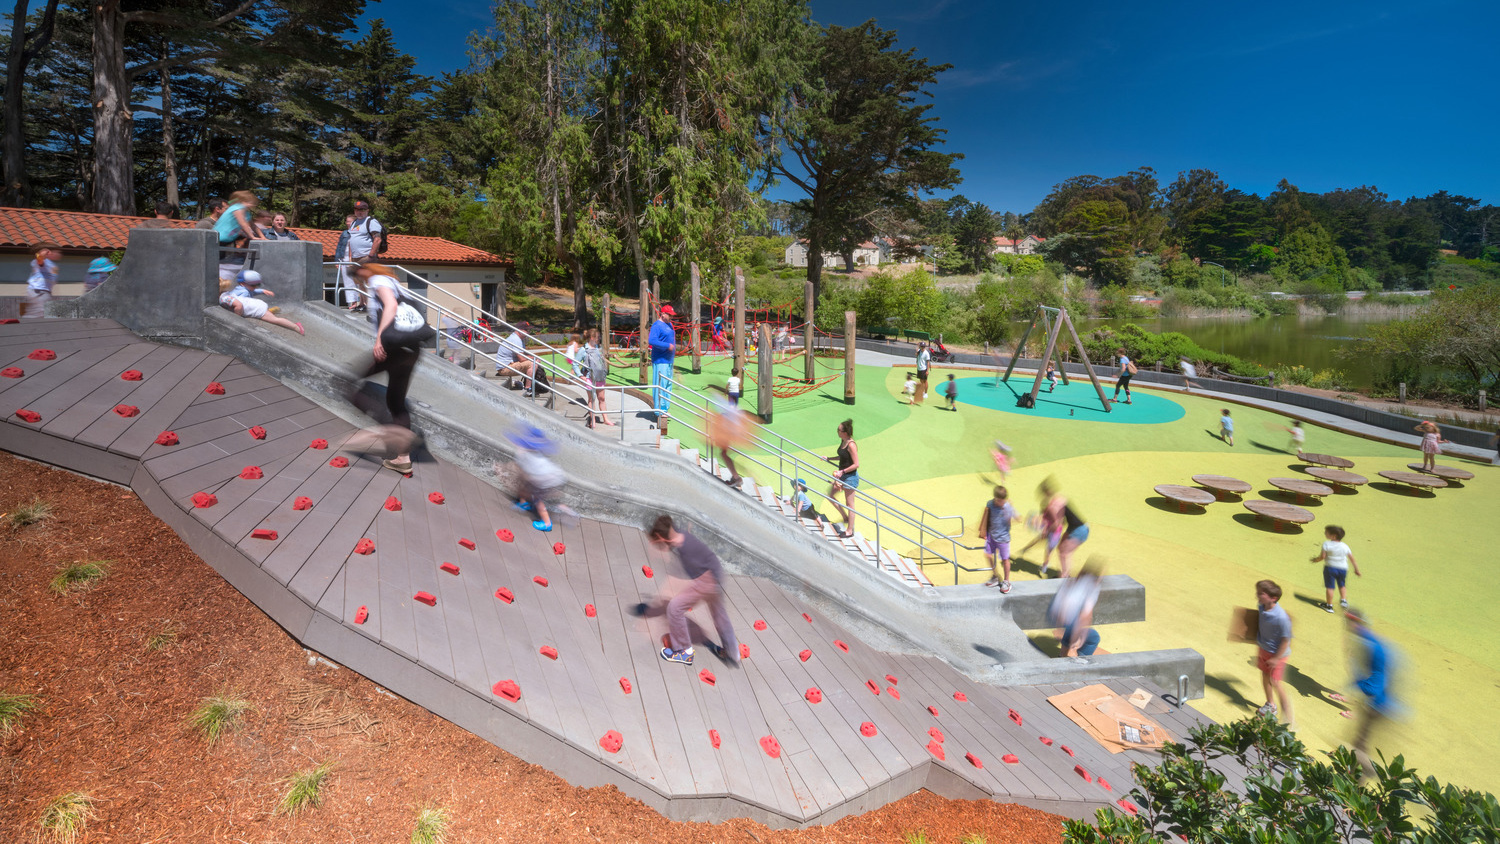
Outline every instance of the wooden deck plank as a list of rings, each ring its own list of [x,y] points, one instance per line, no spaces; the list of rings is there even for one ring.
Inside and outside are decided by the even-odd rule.
[[[164,366],[181,354],[182,349],[151,344],[139,344],[121,349],[122,354],[141,348],[147,351],[128,366],[143,372],[143,380],[138,382],[126,381],[116,376],[97,387],[62,414],[55,415],[52,422],[44,425],[44,431],[54,435],[73,439],[116,406],[122,404],[139,405],[140,399],[132,394]]]
[[[259,370],[249,365],[242,362],[237,361],[227,367],[219,378],[215,379],[221,383],[225,383],[227,381],[249,376],[261,374]]]
[[[268,527],[282,532],[280,527],[260,524],[261,519],[272,515],[277,507],[283,505],[290,511],[291,500],[287,497],[320,466],[326,465],[326,451],[312,450],[291,437],[265,441],[251,450],[217,460],[233,472],[231,480],[214,491],[220,500],[212,512],[202,513],[202,520],[228,539],[237,543],[248,532],[257,527]],[[191,477],[200,470],[190,470],[161,484],[170,495],[191,494],[194,484]],[[319,435],[336,441],[348,432],[348,426],[339,419],[309,430],[309,435]],[[250,465],[261,467],[264,477],[259,480],[241,480],[237,472]]]
[[[239,497],[237,493],[227,494],[220,502],[225,505],[223,512],[206,512],[199,518],[226,538],[242,537],[258,526],[274,529],[283,537],[311,511],[294,511],[293,504],[297,496],[307,496],[316,504],[348,470],[334,468],[328,465],[328,450],[305,449],[257,486],[249,489],[248,497]],[[343,431],[335,429],[339,423],[329,422],[330,441],[347,434],[347,425]],[[266,555],[250,555],[257,562],[263,562]]]
[[[349,508],[380,474],[394,474],[380,468],[380,464],[372,461],[356,461],[344,469],[329,469],[337,474],[332,487],[319,498],[314,498],[314,508],[304,512],[297,525],[281,537],[269,553],[255,549],[242,549],[279,582],[288,584],[313,552],[346,517],[361,535],[368,530],[376,517],[373,511],[362,514],[349,514]],[[356,541],[350,541],[337,558],[342,561],[352,550]],[[284,505],[289,509],[293,502],[289,496]]]
[[[259,373],[238,378],[226,378],[222,372],[216,380],[225,387],[225,393],[221,395],[209,393],[205,389],[192,403],[190,407],[217,402],[245,394],[281,385],[281,381],[271,376]],[[237,364],[231,363],[224,369],[227,371]]]
[[[355,556],[352,551],[359,540],[367,537],[377,514],[385,514],[382,505],[395,487],[400,475],[386,470],[375,474],[337,522],[291,577],[288,585],[291,590],[310,604],[316,604],[330,585],[336,572]],[[276,566],[285,572],[282,560],[276,559],[274,553],[266,562],[267,571]],[[308,520],[304,520],[298,530],[307,528]],[[359,566],[372,572],[374,567]]]
[[[120,348],[128,344],[117,346],[88,348],[58,360],[51,361],[48,367],[34,376],[30,374],[20,379],[0,379],[8,389],[3,393],[4,411],[7,416],[12,415],[16,409],[28,408],[29,404],[42,398],[64,383],[110,357]],[[45,424],[48,418],[44,415],[40,423]]]
[[[231,455],[241,455],[261,443],[286,438],[304,446],[310,439],[307,428],[338,417],[302,398],[202,422],[177,431],[180,443],[147,459],[154,476],[163,481],[211,461]],[[249,432],[255,426],[263,427],[266,432],[265,440],[258,440]]]
[[[419,650],[415,614],[417,609],[429,609],[413,600],[417,590],[411,579],[411,565],[404,552],[406,545],[403,520],[400,515],[383,512],[376,519],[372,530],[377,549],[370,559],[375,568],[374,589],[377,595],[375,605],[370,606],[371,614],[380,616],[379,634],[382,645],[414,661],[418,660]]]
[[[224,416],[232,416],[247,410],[251,410],[300,397],[297,393],[285,385],[277,383],[258,390],[220,396],[213,396],[205,392],[201,395],[209,397],[212,401],[204,401],[201,397],[186,409],[173,423],[178,426],[185,428],[197,423]]]
[[[379,518],[399,516],[404,530],[404,545],[394,551],[403,555],[414,595],[418,589],[437,597],[436,605],[431,607],[418,603],[413,606],[418,655],[423,663],[438,666],[443,674],[477,691],[484,689],[483,676],[476,677],[470,672],[460,677],[457,664],[460,649],[478,648],[477,638],[470,629],[466,635],[459,623],[468,611],[467,599],[460,588],[447,590],[451,576],[439,571],[438,567],[443,558],[435,551],[428,514],[421,508],[406,509],[404,503],[401,510],[394,513],[382,511]],[[424,477],[437,469],[434,463],[422,463],[415,467]],[[390,476],[396,479],[390,494],[394,495],[405,479],[391,471]]]
[[[177,417],[203,389],[204,385],[222,370],[229,358],[194,350],[183,350],[181,354],[145,381],[130,397],[143,410],[129,428],[104,445],[111,452],[144,458],[150,456],[152,448],[161,449],[169,447],[155,446],[154,440],[162,431],[167,430]],[[80,442],[93,442],[87,430],[76,439]]]
[[[58,384],[47,394],[32,401],[28,407],[43,416],[42,430],[46,433],[70,439],[78,432],[118,405],[137,383],[120,380],[120,374],[161,347],[145,343],[136,343],[118,349],[111,355],[70,379]]]
[[[24,320],[14,323],[0,325],[0,337],[20,337],[34,335],[43,335],[63,329],[74,330],[84,329],[89,330],[116,329],[124,327],[114,320],[103,318],[86,318],[82,319],[64,318],[48,318],[37,320]]]
[[[1072,764],[1067,765],[1066,777],[1060,769],[1061,759],[1067,757],[1057,747],[1057,741],[1050,727],[1039,715],[1042,707],[1052,708],[1039,695],[1024,693],[1025,687],[992,687],[979,684],[956,671],[952,679],[958,691],[963,691],[979,712],[995,726],[992,732],[998,734],[998,741],[1019,759],[1021,772],[1033,778],[1032,787],[1049,789],[1061,800],[1075,799],[1082,794],[1080,787],[1081,781],[1071,770]],[[1023,724],[1019,727],[1009,720],[1008,711],[1013,708],[1022,715]],[[1040,742],[1041,735],[1053,738],[1055,743],[1050,747]]]
[[[261,480],[244,480],[242,484],[252,487],[263,484],[297,456],[308,450],[305,443],[289,437],[257,441],[252,447],[236,453],[208,461],[160,482],[163,491],[173,498],[187,495],[216,481],[228,478],[236,479],[244,469],[254,466],[261,469],[264,476]],[[235,500],[239,501],[249,497],[247,492]],[[221,498],[221,504],[229,503]]]
[[[64,352],[76,352],[92,348],[112,348],[141,341],[139,337],[127,329],[120,328],[98,331],[65,331],[42,335],[10,338],[0,335],[0,358],[27,359],[31,351],[40,348],[52,350],[61,357]]]

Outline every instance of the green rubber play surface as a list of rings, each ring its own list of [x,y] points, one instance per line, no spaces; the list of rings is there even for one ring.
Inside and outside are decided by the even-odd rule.
[[[1132,404],[1113,404],[1110,411],[1106,412],[1093,385],[1087,380],[1075,380],[1066,385],[1060,383],[1050,392],[1045,381],[1037,396],[1034,408],[1017,407],[1018,397],[1030,393],[1033,377],[1014,377],[1008,381],[997,381],[992,377],[954,378],[958,388],[957,403],[1031,417],[1083,421],[1101,421],[1122,424],[1158,424],[1175,421],[1186,415],[1183,406],[1169,398],[1142,391],[1134,391]],[[944,389],[946,381],[935,385],[934,390]],[[1112,390],[1106,390],[1106,398],[1112,397]]]

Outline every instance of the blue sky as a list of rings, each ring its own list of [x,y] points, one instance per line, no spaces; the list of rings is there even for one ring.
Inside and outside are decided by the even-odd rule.
[[[1230,186],[1265,195],[1284,177],[1307,192],[1372,184],[1397,200],[1445,189],[1500,205],[1500,1],[1394,2],[1383,0],[1109,3],[1089,1],[1024,4],[951,1],[812,0],[813,18],[825,24],[854,25],[872,17],[931,62],[954,64],[935,87],[934,110],[947,134],[947,150],[964,154],[959,192],[996,210],[1029,211],[1058,182],[1078,174],[1117,175],[1143,165],[1154,167],[1165,184],[1183,170],[1200,167],[1216,170]],[[383,17],[395,30],[399,47],[418,58],[420,71],[432,75],[466,66],[466,35],[488,25],[487,3],[461,0],[389,0],[369,7],[366,18]]]

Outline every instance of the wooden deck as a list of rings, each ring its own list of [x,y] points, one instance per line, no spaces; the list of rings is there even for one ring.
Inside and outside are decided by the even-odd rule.
[[[1131,762],[1152,762],[1153,755],[1134,751],[1111,756],[1045,700],[1074,686],[996,688],[977,684],[936,658],[881,653],[768,580],[731,576],[726,586],[730,616],[750,656],[734,668],[700,649],[692,667],[666,663],[658,656],[666,619],[634,617],[628,610],[669,590],[675,565],[648,546],[640,530],[585,519],[542,535],[495,488],[444,462],[419,462],[411,479],[380,468],[378,460],[338,450],[355,429],[278,382],[226,356],[148,343],[105,320],[45,320],[0,326],[0,367],[20,367],[24,376],[0,379],[0,448],[132,486],[207,562],[303,643],[511,752],[585,786],[614,784],[672,818],[713,820],[746,815],[779,827],[822,823],[885,804],[923,787],[952,797],[991,798],[1083,818],[1129,792]],[[1161,689],[1133,679],[1104,682],[1124,694],[1142,686],[1158,696],[1147,711],[1179,736],[1202,716],[1159,704]],[[506,679],[518,684],[522,696],[512,703],[492,690]],[[624,737],[614,754],[599,744],[609,730]],[[713,633],[713,625],[701,608],[691,616],[698,630]],[[200,491],[217,497],[210,507],[193,506]],[[175,446],[155,442],[163,430],[177,434]],[[779,757],[762,748],[766,736],[780,744]],[[37,348],[56,353],[51,361],[28,357]],[[15,415],[22,408],[41,415],[34,423]],[[240,476],[251,465],[262,470],[259,480]],[[204,392],[212,381],[224,385],[222,396]],[[137,408],[134,417],[116,413],[119,404]],[[294,509],[299,497],[312,499],[311,509]],[[1095,776],[1091,783],[1074,771],[1077,764]],[[368,538],[372,553],[354,552]]]

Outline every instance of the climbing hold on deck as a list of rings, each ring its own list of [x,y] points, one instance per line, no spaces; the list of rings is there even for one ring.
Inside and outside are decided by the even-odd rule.
[[[614,730],[608,730],[601,739],[599,743],[602,748],[611,754],[616,753],[623,747],[623,736],[618,732]]]
[[[983,763],[981,759],[972,752],[965,753],[966,760],[970,762],[970,764],[979,769],[983,769]]]
[[[929,737],[938,742],[941,743],[945,742],[945,736],[939,728],[933,727],[928,730]]]
[[[585,617],[592,618],[596,617],[597,611],[595,605],[590,603],[585,605],[584,609]]]
[[[1128,814],[1133,816],[1138,815],[1138,809],[1131,801],[1121,798],[1116,801],[1116,805],[1118,806]]]
[[[799,657],[802,662],[808,662],[812,656],[812,653],[810,649],[804,649],[799,653]]]
[[[553,553],[560,556],[564,554],[566,550],[565,544],[561,542],[555,542],[552,547]]]
[[[313,503],[312,499],[306,496],[299,496],[294,500],[293,507],[294,510],[302,511],[309,510],[313,507]]]
[[[710,686],[716,686],[716,676],[707,669],[702,669],[699,673],[699,680]]]
[[[772,758],[779,758],[781,751],[781,747],[779,743],[773,736],[768,735],[763,737],[759,740],[760,745],[766,754]]]
[[[802,613],[802,616],[807,623],[812,623],[813,619],[810,615],[806,613]]]
[[[750,655],[750,650],[747,644],[740,643],[739,647],[740,651],[740,659],[748,659]]]
[[[768,625],[764,620],[756,620],[753,624],[753,628],[757,631],[763,631],[767,629]]]
[[[1007,764],[1019,764],[1019,758],[1013,754],[1005,754],[1001,760]]]
[[[440,565],[440,570],[452,575],[457,575],[461,572],[459,566],[451,562],[445,562]]]
[[[424,591],[418,591],[414,596],[414,600],[425,604],[429,606],[435,606],[436,602],[436,597],[429,593]]]
[[[1044,745],[1049,746],[1053,746],[1053,740],[1048,737],[1042,736],[1038,738]]]
[[[213,493],[201,492],[194,493],[191,499],[196,508],[206,508],[214,506],[217,502],[217,498]]]
[[[383,505],[385,510],[395,512],[402,510],[401,502],[395,496],[389,496]]]
[[[240,474],[240,478],[250,480],[257,480],[263,478],[263,472],[259,466],[246,466]]]
[[[1096,780],[1099,785],[1107,791],[1112,791],[1112,787],[1108,781],[1104,777],[1100,776]]]
[[[364,624],[368,617],[368,613],[367,606],[361,605],[358,609],[355,615],[354,622],[361,625]]]
[[[509,543],[514,541],[514,533],[508,529],[504,529],[502,528],[496,532],[497,538],[504,542]]]
[[[1009,709],[1009,717],[1017,726],[1021,726],[1023,723],[1023,718],[1015,709]]]
[[[871,693],[877,696],[881,693],[879,686],[872,680],[867,680],[865,683],[866,687],[871,691]]]
[[[494,684],[492,690],[496,695],[512,702],[516,702],[521,698],[521,692],[519,686],[512,680],[502,680]]]
[[[327,440],[322,438],[318,438],[311,441],[309,445],[310,448],[316,450],[323,450],[327,449],[329,445]]]
[[[720,748],[721,744],[720,733],[715,729],[710,729],[708,732],[711,745],[716,749]]]
[[[12,378],[14,379],[23,377],[25,373],[21,368],[12,366],[0,370],[0,377]]]
[[[1060,749],[1066,753],[1071,757],[1077,755],[1066,745],[1059,745]]]
[[[270,529],[254,529],[251,534],[252,538],[275,541],[278,537],[277,531]]]
[[[375,550],[375,545],[373,541],[367,538],[362,538],[357,543],[354,549],[354,554],[367,555],[372,554]]]
[[[15,410],[15,415],[20,418],[29,423],[35,423],[41,420],[40,414],[28,409]]]
[[[846,643],[840,640],[836,639],[834,641],[835,646],[845,653],[849,652],[850,648]]]
[[[496,598],[508,604],[512,603],[514,600],[514,594],[507,588],[501,587],[496,590],[495,595]]]
[[[539,650],[540,654],[550,659],[554,660],[558,660],[558,651],[553,646],[542,646]]]
[[[818,688],[814,687],[806,690],[804,696],[807,701],[813,704],[821,703],[823,697],[822,693]]]
[[[48,361],[56,359],[56,354],[52,350],[39,348],[29,353],[28,358],[33,360]]]
[[[542,576],[536,576],[533,578],[533,582],[543,587],[548,587],[549,583],[548,579]]]
[[[900,700],[900,694],[897,688],[893,686],[889,686],[886,690],[887,694],[888,694],[896,700]]]
[[[329,461],[329,466],[336,468],[345,468],[350,465],[348,459],[342,456],[336,456]]]
[[[888,674],[884,676],[887,682],[894,686],[899,684],[899,679],[892,675]]]
[[[867,738],[876,736],[878,731],[875,725],[871,722],[866,721],[861,724],[860,729],[861,734]]]
[[[647,565],[642,565],[641,570],[644,576],[649,579],[654,578],[654,571],[651,566]]]
[[[211,382],[205,389],[205,393],[213,395],[225,395],[225,389],[221,382]]]
[[[266,431],[264,427],[256,425],[248,429],[248,433],[255,439],[262,440],[266,438]]]
[[[428,495],[428,500],[435,505],[441,505],[445,503],[445,498],[440,492],[433,492]]]
[[[121,404],[114,407],[114,412],[118,415],[124,418],[133,418],[139,414],[139,408],[136,406]]]
[[[942,744],[934,740],[927,743],[926,748],[928,752],[940,761],[945,761],[945,752]]]
[[[469,550],[475,550],[477,545],[471,540],[466,538],[462,538],[457,541],[459,545]]]
[[[1074,766],[1074,771],[1086,781],[1092,782],[1092,777],[1088,771],[1080,764]]]
[[[954,700],[960,702],[967,702],[968,699],[965,693],[961,692],[956,692],[952,695]]]
[[[940,712],[935,705],[930,705],[925,708],[934,717],[940,717]]]
[[[632,683],[626,678],[622,676],[619,680],[619,684],[624,694],[629,695],[632,691]]]
[[[170,446],[178,444],[179,440],[175,432],[169,431],[163,431],[155,439],[155,444],[166,446]]]
[[[121,373],[120,378],[127,381],[141,381],[143,378],[143,373],[138,370],[131,369]]]

